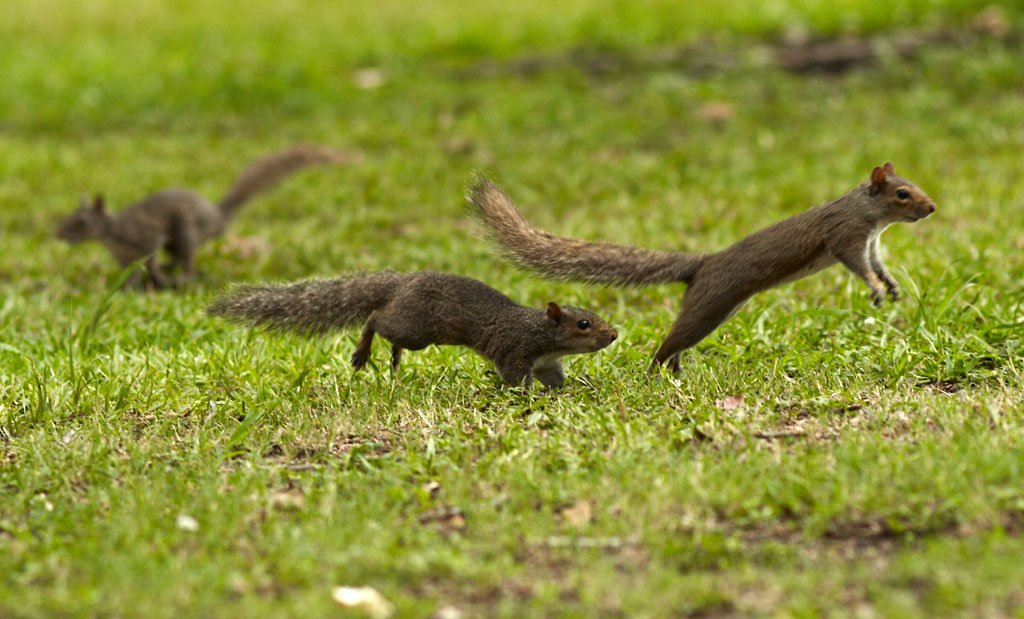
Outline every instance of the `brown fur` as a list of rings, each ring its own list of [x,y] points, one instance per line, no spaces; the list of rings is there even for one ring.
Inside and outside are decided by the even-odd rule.
[[[172,259],[169,266],[181,266],[183,280],[194,275],[194,262],[196,250],[202,243],[223,233],[230,218],[241,205],[259,193],[272,187],[299,169],[315,164],[342,163],[348,160],[347,154],[311,144],[300,144],[253,162],[215,207],[193,190],[182,188],[163,189],[115,214],[107,213],[102,196],[98,195],[90,202],[86,197],[77,211],[64,218],[57,231],[58,237],[72,244],[88,240],[97,240],[108,248],[122,267],[142,258],[147,258],[146,267],[155,287],[164,287],[170,283],[155,255],[162,249],[167,251]],[[136,284],[141,274],[136,272],[129,284]]]
[[[678,372],[680,353],[699,342],[738,310],[753,294],[781,284],[799,279],[839,262],[863,279],[870,288],[873,302],[880,306],[886,291],[896,301],[900,290],[879,256],[878,237],[891,222],[915,221],[934,213],[935,203],[913,183],[895,174],[891,163],[873,169],[870,179],[838,198],[763,229],[718,252],[703,255],[665,252],[562,238],[536,229],[526,222],[509,198],[498,188],[483,177],[471,188],[469,197],[506,252],[520,264],[548,276],[600,283],[645,285],[673,282],[688,283],[681,312],[655,355],[651,370],[667,362]]]
[[[314,334],[342,328],[365,320],[365,326],[351,361],[357,371],[366,365],[375,333],[392,342],[392,368],[397,370],[403,349],[418,350],[431,344],[468,346],[493,362],[501,378],[508,384],[529,386],[534,377],[549,388],[560,387],[565,378],[560,357],[565,355],[599,351],[615,340],[618,333],[602,319],[589,311],[549,303],[546,310],[527,308],[477,280],[451,274],[426,271],[406,274],[385,271],[327,280],[310,280],[284,285],[242,286],[214,303],[208,311],[242,323]]]

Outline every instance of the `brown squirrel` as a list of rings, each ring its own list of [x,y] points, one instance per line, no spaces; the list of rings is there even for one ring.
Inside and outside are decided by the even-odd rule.
[[[562,386],[565,378],[560,357],[567,355],[599,351],[613,342],[618,334],[607,322],[589,311],[548,303],[546,311],[525,307],[479,281],[458,275],[427,271],[408,273],[381,271],[335,279],[302,281],[290,284],[242,286],[214,303],[207,311],[242,323],[316,334],[345,327],[365,319],[365,327],[350,361],[357,371],[366,365],[375,333],[392,342],[391,365],[397,371],[403,349],[420,350],[431,344],[465,345],[492,361],[502,379],[510,385],[529,387],[533,376],[550,389]]]
[[[87,198],[83,198],[80,208],[63,219],[55,235],[72,244],[88,240],[98,240],[106,246],[124,268],[138,259],[146,258],[146,268],[155,287],[162,288],[170,282],[158,262],[155,253],[164,248],[173,258],[168,266],[181,266],[183,280],[193,276],[195,252],[200,244],[223,233],[229,220],[238,208],[259,193],[269,189],[299,169],[316,164],[348,162],[347,154],[311,144],[299,144],[251,163],[215,207],[195,191],[183,188],[169,188],[157,192],[115,214],[106,211],[102,195],[96,195],[91,204]],[[136,271],[127,282],[131,285],[138,282],[142,274]]]
[[[479,177],[468,196],[511,259],[548,277],[617,285],[647,285],[677,282],[688,283],[682,308],[672,328],[654,356],[649,373],[668,361],[672,370],[678,373],[681,352],[699,342],[735,313],[755,293],[807,276],[839,261],[868,284],[874,304],[880,306],[886,290],[895,302],[899,297],[899,287],[880,259],[878,237],[892,222],[914,222],[935,212],[936,204],[917,185],[895,174],[891,162],[873,169],[870,179],[831,201],[767,227],[716,253],[703,254],[667,252],[559,237],[532,227],[522,216],[508,196],[486,178]]]

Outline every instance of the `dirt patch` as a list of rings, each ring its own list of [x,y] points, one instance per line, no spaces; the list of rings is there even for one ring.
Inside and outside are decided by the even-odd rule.
[[[455,76],[464,80],[510,76],[531,77],[550,71],[572,69],[597,78],[656,70],[672,69],[695,75],[708,74],[741,65],[752,55],[761,64],[796,73],[840,74],[873,64],[882,58],[896,56],[910,60],[930,47],[963,47],[984,39],[1000,40],[1008,45],[1020,46],[1024,33],[1011,27],[998,6],[981,12],[968,24],[958,28],[894,31],[871,36],[811,37],[798,33],[789,33],[774,40],[754,39],[745,44],[743,53],[722,49],[710,38],[685,45],[661,47],[640,52],[575,49],[560,54],[524,56],[506,60],[483,60],[452,70]]]
[[[366,457],[379,457],[392,451],[396,441],[396,434],[385,430],[376,435],[368,436],[347,435],[336,439],[328,445],[287,445],[274,444],[263,453],[263,458],[267,463],[294,471],[312,470],[326,465],[333,460],[346,460],[355,455]]]
[[[754,526],[732,527],[723,524],[724,529],[739,537],[747,545],[757,545],[769,542],[810,547],[826,547],[837,552],[844,557],[854,558],[868,551],[888,553],[900,546],[919,543],[926,539],[940,537],[968,538],[999,529],[1011,536],[1017,536],[1024,532],[1024,511],[1010,511],[999,515],[993,523],[940,523],[929,526],[913,525],[884,518],[869,518],[838,520],[830,523],[820,538],[807,538],[802,530],[791,523],[777,522]]]
[[[939,380],[918,384],[918,387],[930,390],[939,393],[949,395],[955,394],[963,390],[964,386],[955,381],[949,380]]]

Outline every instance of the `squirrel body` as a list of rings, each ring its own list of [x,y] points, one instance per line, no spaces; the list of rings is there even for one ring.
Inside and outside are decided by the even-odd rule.
[[[913,222],[930,215],[937,206],[917,185],[895,174],[891,162],[873,169],[870,179],[835,199],[760,230],[718,252],[703,254],[660,251],[559,237],[535,228],[525,220],[507,194],[483,177],[471,188],[469,197],[501,246],[515,262],[549,277],[615,285],[650,285],[677,282],[687,283],[682,308],[669,333],[656,352],[649,372],[666,363],[678,373],[680,354],[703,339],[735,313],[753,294],[812,274],[840,262],[869,286],[874,304],[879,307],[886,292],[896,301],[899,297],[899,287],[880,258],[878,237],[892,222]]]
[[[366,321],[362,334],[350,361],[357,371],[366,365],[375,333],[392,342],[392,368],[397,371],[403,350],[419,350],[431,344],[468,346],[492,362],[503,380],[510,385],[529,387],[534,377],[550,389],[561,386],[565,380],[561,356],[598,351],[617,339],[617,332],[602,319],[589,311],[549,303],[545,310],[525,307],[480,281],[458,275],[427,271],[408,273],[381,271],[334,279],[307,280],[289,284],[241,286],[210,306],[210,313],[248,324],[318,334]]]
[[[170,266],[181,266],[183,279],[193,276],[195,254],[199,245],[222,234],[236,210],[255,195],[272,187],[299,169],[312,165],[343,162],[348,159],[343,153],[315,145],[299,144],[251,163],[216,206],[196,192],[186,188],[170,188],[161,190],[114,214],[107,213],[102,195],[96,195],[91,202],[85,197],[79,209],[64,218],[57,231],[58,237],[72,244],[94,239],[105,245],[122,267],[146,257],[146,268],[155,287],[166,287],[170,281],[155,256],[163,248],[172,258]],[[137,272],[129,283],[135,283],[141,275]]]

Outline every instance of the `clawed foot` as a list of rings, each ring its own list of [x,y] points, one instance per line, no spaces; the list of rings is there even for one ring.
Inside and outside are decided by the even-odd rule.
[[[668,367],[673,375],[678,375],[681,370],[679,355],[673,355],[663,362],[656,359],[652,361],[646,373],[648,377],[658,375],[662,364],[667,362]]]
[[[352,354],[350,360],[353,367],[357,371],[363,369],[367,363],[369,354],[357,350],[357,351]]]

